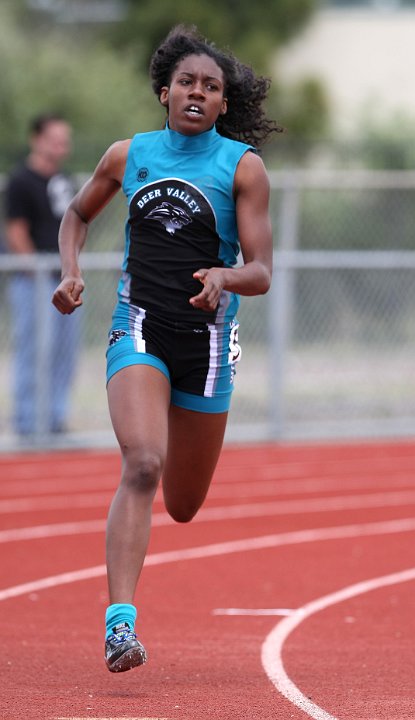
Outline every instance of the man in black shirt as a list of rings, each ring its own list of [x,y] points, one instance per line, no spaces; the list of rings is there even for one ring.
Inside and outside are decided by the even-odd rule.
[[[15,273],[10,281],[9,292],[11,306],[12,338],[14,350],[13,371],[14,407],[14,423],[17,434],[26,436],[41,432],[60,432],[65,429],[68,407],[68,398],[73,375],[79,331],[79,321],[72,316],[63,316],[50,304],[50,297],[56,284],[56,273],[47,272],[41,277],[30,269]],[[30,151],[26,161],[11,173],[6,191],[6,242],[9,251],[16,254],[31,255],[58,252],[58,228],[63,215],[75,191],[71,178],[60,171],[71,150],[71,128],[65,119],[59,115],[47,114],[35,118],[30,127]]]

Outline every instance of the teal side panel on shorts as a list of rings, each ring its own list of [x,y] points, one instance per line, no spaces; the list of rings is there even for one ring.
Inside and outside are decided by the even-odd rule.
[[[229,411],[233,388],[232,386],[228,393],[213,397],[200,396],[181,391],[173,388],[171,395],[171,404],[189,410],[205,413],[220,413]]]
[[[153,355],[146,353],[139,353],[135,350],[133,340],[127,336],[122,338],[107,349],[106,358],[107,356],[107,383],[115,373],[126,367],[134,365],[145,365],[157,368],[170,380],[169,372],[166,366],[160,359]]]

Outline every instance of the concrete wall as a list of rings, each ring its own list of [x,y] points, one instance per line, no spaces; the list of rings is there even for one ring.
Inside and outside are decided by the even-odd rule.
[[[380,10],[326,9],[318,12],[307,28],[279,53],[275,61],[279,79],[290,83],[304,76],[317,76],[324,82],[329,95],[335,128],[342,133],[351,134],[364,113],[383,118],[388,117],[397,111],[415,117],[415,10]]]

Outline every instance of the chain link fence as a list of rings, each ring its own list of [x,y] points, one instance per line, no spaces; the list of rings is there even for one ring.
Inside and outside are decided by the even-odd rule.
[[[239,316],[242,359],[238,369],[227,434],[228,441],[306,439],[406,435],[415,435],[415,203],[415,172],[270,172],[272,189],[271,208],[275,241],[273,289],[264,297],[242,299]],[[38,410],[37,432],[29,444],[40,446],[114,445],[107,406],[105,387],[105,350],[122,255],[126,207],[120,194],[91,225],[88,246],[82,257],[86,287],[80,327],[81,341],[73,388],[68,432],[59,436],[50,436],[42,419],[50,380],[42,354],[45,340],[41,304],[36,312],[38,348],[32,360],[36,367]],[[57,256],[23,259],[4,253],[0,255],[0,328],[3,341],[0,348],[0,449],[22,446],[22,440],[13,433],[11,378],[13,359],[11,343],[13,316],[20,308],[9,309],[7,287],[12,273],[26,266],[43,287],[45,276],[59,268]]]

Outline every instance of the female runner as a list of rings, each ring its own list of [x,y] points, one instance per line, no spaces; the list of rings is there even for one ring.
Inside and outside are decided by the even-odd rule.
[[[166,509],[177,522],[190,522],[205,499],[222,446],[239,352],[237,314],[239,295],[258,295],[269,291],[272,269],[272,235],[268,210],[269,186],[266,171],[257,151],[272,132],[280,129],[264,115],[263,104],[270,84],[228,52],[220,51],[193,28],[175,27],[152,56],[150,70],[153,88],[168,117],[164,129],[135,135],[132,139],[115,142],[105,153],[92,176],[74,198],[63,218],[59,242],[63,277],[53,296],[53,303],[63,313],[71,313],[82,304],[84,284],[77,258],[85,242],[89,223],[122,187],[129,204],[125,255],[107,351],[107,382],[110,415],[122,455],[122,477],[109,510],[106,541],[109,603],[106,614],[105,659],[110,672],[126,671],[146,661],[146,651],[135,635],[136,610],[133,599],[149,541],[153,499],[161,477]],[[243,266],[234,267],[241,249]]]

